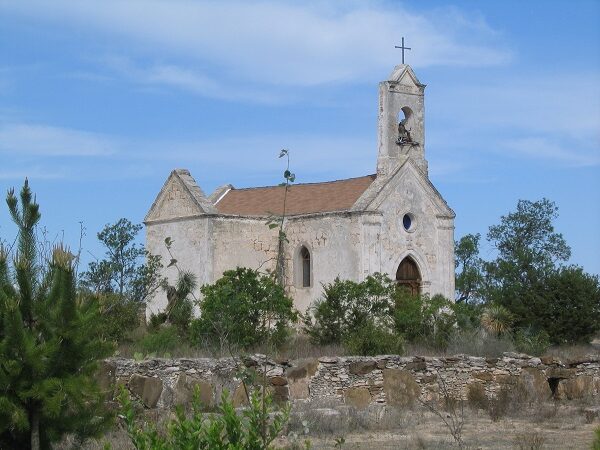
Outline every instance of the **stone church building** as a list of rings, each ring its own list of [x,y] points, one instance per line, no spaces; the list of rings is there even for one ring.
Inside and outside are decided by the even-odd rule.
[[[450,299],[454,297],[454,214],[429,179],[425,148],[424,115],[424,84],[420,83],[410,66],[398,65],[387,79],[379,84],[378,145],[376,173],[349,179],[292,185],[287,194],[285,230],[289,243],[285,243],[284,273],[288,291],[301,313],[322,295],[322,283],[330,283],[337,277],[359,281],[376,272],[382,272],[413,290],[432,295],[441,294]],[[168,262],[171,258],[164,243],[166,236],[173,240],[171,250],[180,267],[196,274],[199,284],[213,283],[227,270],[237,267],[274,269],[278,244],[277,229],[270,229],[265,223],[269,214],[282,214],[284,188],[279,186],[240,188],[225,184],[207,197],[188,170],[179,169],[172,171],[145,218],[147,250]],[[159,291],[148,305],[147,315],[163,310],[167,302],[166,295]],[[165,274],[171,281],[177,277],[176,267],[165,267]]]

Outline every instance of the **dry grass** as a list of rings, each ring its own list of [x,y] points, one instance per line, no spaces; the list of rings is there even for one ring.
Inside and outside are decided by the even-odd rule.
[[[545,352],[544,356],[553,356],[563,360],[574,360],[581,359],[589,355],[600,355],[600,346],[592,344],[581,344],[579,345],[557,346],[551,347]]]

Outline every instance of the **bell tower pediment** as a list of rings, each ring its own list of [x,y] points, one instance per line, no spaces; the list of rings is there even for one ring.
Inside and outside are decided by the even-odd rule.
[[[394,168],[408,157],[413,159],[422,170],[427,174],[427,163],[424,150],[424,93],[425,85],[420,82],[410,66],[403,64],[395,67],[388,80],[380,83],[379,88],[378,151],[378,160],[377,171],[379,175],[390,174]]]

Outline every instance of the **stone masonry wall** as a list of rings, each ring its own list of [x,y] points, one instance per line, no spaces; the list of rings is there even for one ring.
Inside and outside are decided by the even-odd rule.
[[[203,404],[210,407],[216,403],[224,389],[231,393],[236,407],[245,404],[245,394],[239,377],[241,365],[262,375],[265,363],[270,387],[276,400],[296,402],[317,400],[338,401],[360,409],[374,404],[404,407],[412,407],[419,399],[423,401],[440,399],[442,385],[453,397],[465,399],[471,386],[479,384],[489,398],[494,397],[503,387],[520,384],[540,398],[596,398],[600,403],[600,356],[591,356],[575,361],[561,361],[553,357],[538,358],[516,353],[506,353],[500,358],[488,358],[459,355],[451,357],[411,357],[389,356],[367,357],[325,357],[295,361],[281,361],[265,360],[264,356],[256,355],[240,359],[227,358],[215,359],[151,359],[137,362],[129,359],[115,358],[104,361],[100,376],[101,385],[107,392],[114,392],[116,384],[126,385],[132,395],[140,399],[147,408],[168,408],[190,402],[195,385],[199,387]]]

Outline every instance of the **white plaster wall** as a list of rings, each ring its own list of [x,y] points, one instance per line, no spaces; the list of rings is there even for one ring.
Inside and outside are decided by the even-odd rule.
[[[453,219],[440,217],[439,209],[412,168],[407,167],[390,182],[390,191],[377,208],[382,214],[380,252],[381,270],[395,280],[396,270],[404,257],[411,255],[419,267],[423,283],[423,292],[432,295],[441,294],[450,299],[454,299],[454,256]],[[407,212],[414,216],[413,230],[407,231],[403,228],[402,219]]]
[[[163,270],[163,275],[168,278],[169,283],[173,284],[177,280],[178,272],[175,266],[167,268],[171,258],[165,245],[165,238],[170,237],[172,241],[171,252],[179,267],[183,270],[192,272],[197,278],[198,288],[195,294],[199,298],[199,287],[204,284],[212,282],[212,263],[213,255],[211,241],[212,218],[208,216],[190,218],[151,223],[146,224],[146,248],[150,253],[162,256]],[[147,318],[151,314],[163,311],[167,304],[166,294],[160,288],[148,303],[146,311]]]
[[[322,284],[331,282],[336,278],[358,280],[360,276],[361,250],[361,237],[360,214],[352,213],[325,215],[321,214],[302,218],[292,218],[287,222],[286,233],[289,242],[285,245],[286,267],[286,273],[289,292],[294,299],[296,307],[300,312],[305,312],[310,305],[322,295]],[[298,252],[301,246],[306,246],[311,254],[311,287],[302,287],[302,281],[300,275]]]
[[[343,279],[358,279],[360,262],[360,237],[359,214],[348,213],[341,215],[318,215],[287,219],[285,229],[288,241],[284,246],[285,272],[287,290],[294,300],[295,307],[303,313],[317,299],[322,295],[322,283],[330,283],[337,276]],[[258,219],[227,217],[214,218],[213,232],[210,238],[214,249],[214,261],[213,282],[220,278],[224,271],[239,267],[259,268],[263,271],[275,269],[275,260],[277,253],[277,229],[269,229],[264,219]],[[311,287],[302,287],[298,267],[299,261],[298,252],[301,246],[306,246],[311,254]]]

